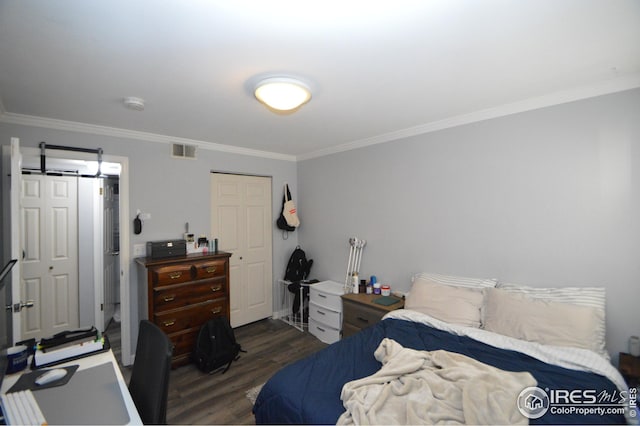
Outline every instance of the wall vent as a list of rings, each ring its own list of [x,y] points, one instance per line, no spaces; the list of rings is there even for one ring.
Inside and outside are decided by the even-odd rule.
[[[173,143],[172,146],[172,157],[196,159],[196,146],[192,145]]]

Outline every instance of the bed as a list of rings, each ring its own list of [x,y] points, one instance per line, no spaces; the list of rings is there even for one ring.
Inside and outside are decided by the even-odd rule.
[[[523,287],[493,289],[495,283],[474,284],[468,287],[439,282],[431,277],[418,276],[405,303],[410,309],[392,311],[381,322],[280,370],[263,387],[253,408],[257,424],[291,424],[414,423],[495,423],[497,418],[500,423],[560,424],[626,424],[624,408],[628,390],[623,379],[607,358],[599,323],[590,331],[587,348],[568,342],[571,346],[553,344],[557,338],[567,339],[566,335],[550,336],[544,324],[520,328],[519,319],[527,319],[530,313],[522,306],[533,307],[543,318],[532,318],[539,323],[553,317],[557,302],[548,302],[548,293],[536,299],[536,294],[521,295]],[[466,363],[504,376],[477,376],[476,381],[457,378],[445,385],[457,387],[455,396],[470,407],[472,398],[480,397],[479,401],[472,401],[482,412],[475,414],[440,412],[436,405],[415,417],[406,418],[407,406],[423,407],[431,398],[450,406],[449,396],[438,397],[434,383],[427,387],[429,398],[420,393],[425,387],[412,388],[397,400],[375,400],[396,393],[397,389],[417,383],[403,372],[391,379],[385,372],[393,371],[392,359],[398,351],[415,356],[425,356],[418,371],[422,372],[427,358],[432,365],[439,356],[456,357]],[[580,314],[605,319],[593,313],[605,305],[601,299],[590,294],[585,299],[587,305],[598,306],[584,311],[558,311],[561,316],[567,314],[583,322]],[[546,406],[532,408],[528,403],[546,395]],[[571,324],[570,340],[582,333]],[[444,366],[434,365],[435,375],[448,371]],[[504,417],[490,417],[509,405]],[[397,418],[392,410],[399,405],[403,414]],[[528,333],[525,339],[503,334]],[[413,363],[400,358],[401,369]],[[537,342],[540,331],[549,342]],[[500,326],[515,327],[516,331],[500,330]],[[391,347],[397,352],[383,354],[383,349]],[[491,318],[497,305],[501,315]],[[520,299],[534,305],[518,305]],[[574,294],[572,290],[561,294],[561,299],[568,294]],[[500,392],[508,399],[496,399]],[[522,394],[517,395],[518,386],[522,386]],[[375,413],[374,417],[366,418],[367,413]],[[519,411],[523,404],[529,411]],[[389,392],[394,380],[397,386]],[[505,295],[516,299],[500,299]],[[566,323],[572,319],[563,317]]]

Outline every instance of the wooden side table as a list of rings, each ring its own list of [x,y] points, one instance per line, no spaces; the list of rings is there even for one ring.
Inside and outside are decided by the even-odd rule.
[[[620,372],[626,380],[628,385],[632,387],[640,385],[640,357],[636,357],[630,354],[626,353],[619,353],[619,364],[618,368]]]
[[[347,294],[342,296],[343,310],[342,337],[347,337],[356,333],[367,327],[379,322],[386,313],[396,309],[400,309],[404,307],[404,299],[396,298],[397,302],[391,305],[380,305],[372,301],[381,297],[381,295],[365,294]]]

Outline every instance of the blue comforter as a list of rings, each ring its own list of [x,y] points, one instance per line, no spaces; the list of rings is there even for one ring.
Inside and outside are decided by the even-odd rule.
[[[419,323],[396,319],[386,319],[373,326],[328,347],[307,358],[287,366],[275,374],[263,387],[253,408],[257,424],[335,424],[344,409],[340,396],[343,385],[350,381],[368,376],[380,369],[381,365],[374,357],[374,352],[384,337],[392,339],[409,348],[428,351],[441,349],[466,355],[479,361],[507,371],[528,371],[537,379],[539,388],[560,389],[594,389],[598,392],[605,390],[612,394],[617,393],[617,388],[610,380],[598,374],[572,370],[548,364],[521,353],[493,347],[464,336],[459,336]],[[530,420],[530,424],[625,424],[624,416],[619,414],[601,416],[597,414],[554,415],[549,411],[540,418]]]

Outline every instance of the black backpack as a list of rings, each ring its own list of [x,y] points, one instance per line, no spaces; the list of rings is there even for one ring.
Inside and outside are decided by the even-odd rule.
[[[306,254],[299,245],[298,245],[291,255],[285,273],[284,279],[291,282],[287,287],[290,292],[294,294],[294,298],[292,306],[292,314],[296,315],[300,308],[302,302],[300,299],[300,289],[302,280],[306,280],[310,272],[313,262],[312,258],[307,261]],[[305,299],[309,292],[309,288],[307,285],[303,290]],[[317,282],[317,280],[312,280],[312,282]],[[308,316],[308,309],[306,313]]]
[[[221,316],[208,320],[201,328],[196,343],[193,355],[193,360],[200,370],[207,373],[211,373],[225,366],[223,374],[230,368],[232,362],[239,359],[239,352],[247,352],[242,350],[241,345],[237,343],[234,332],[225,316]]]
[[[284,279],[293,282],[297,282],[306,279],[308,276],[314,260],[307,260],[306,255],[299,245],[298,245],[291,255],[286,268]]]

